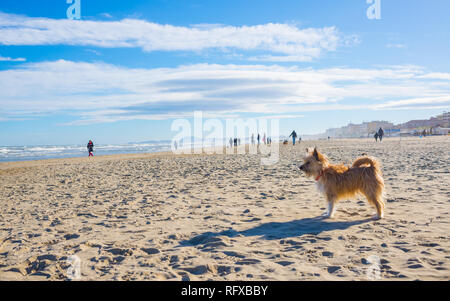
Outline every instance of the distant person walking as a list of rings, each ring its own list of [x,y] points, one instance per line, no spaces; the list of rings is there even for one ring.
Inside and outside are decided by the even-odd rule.
[[[92,141],[93,140],[89,140],[88,145],[87,143],[87,148],[89,153],[89,157],[92,156],[93,156],[93,151],[94,145]]]
[[[257,138],[257,142],[259,146],[260,144],[260,134],[258,133]]]
[[[375,132],[374,137],[377,143],[378,139],[378,132]]]
[[[382,128],[380,127],[378,131],[378,137],[380,140],[381,143],[382,141],[382,139],[384,135],[384,132]]]
[[[293,131],[289,136],[288,138],[292,136],[293,140],[293,145],[295,145],[295,143],[297,136],[297,134],[294,129]]]
[[[233,140],[231,137],[229,140],[230,148],[232,148],[233,144]]]

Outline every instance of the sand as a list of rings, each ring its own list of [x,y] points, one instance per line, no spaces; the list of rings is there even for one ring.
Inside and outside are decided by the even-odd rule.
[[[280,146],[280,160],[275,166],[260,165],[260,155],[200,155],[174,156],[170,154],[145,154],[49,160],[0,164],[0,280],[66,280],[73,276],[71,259],[79,258],[80,280],[417,280],[450,280],[450,173],[450,137],[429,137],[425,138],[389,138],[377,144],[373,139],[357,139],[303,142],[299,145]],[[341,202],[333,219],[319,218],[325,209],[325,199],[318,193],[313,179],[308,179],[297,169],[307,146],[318,146],[333,162],[349,164],[363,153],[377,157],[381,161],[386,187],[386,208],[385,219],[377,221],[370,219],[375,212],[362,197]]]

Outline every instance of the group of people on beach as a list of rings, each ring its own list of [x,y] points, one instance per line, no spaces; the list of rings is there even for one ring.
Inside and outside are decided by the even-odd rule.
[[[230,138],[229,143],[231,148],[234,144],[235,147],[241,144],[240,138]]]
[[[239,138],[230,138],[229,141],[230,147],[241,145],[241,139]],[[258,146],[259,145],[261,144],[261,136],[258,132],[255,142],[255,137],[253,133],[251,136],[251,144],[254,145],[255,145],[257,141]],[[262,138],[262,143],[266,145],[270,145],[272,141],[271,137],[266,137],[266,134],[264,134],[264,135]]]
[[[230,138],[229,140],[230,148],[234,146],[235,147],[241,145],[241,139],[239,138]],[[255,142],[255,137],[253,133],[251,136],[251,144],[254,146],[256,142],[259,146],[261,142],[261,136],[258,132]],[[89,157],[93,156],[94,146],[92,140],[89,140],[87,146]],[[272,137],[266,137],[265,133],[262,138],[262,143],[265,145],[271,145],[272,141]],[[293,145],[295,145],[298,136],[294,129],[289,137],[292,137]],[[299,143],[301,142],[301,138],[299,136]],[[177,148],[177,145],[175,145],[175,148]]]
[[[374,137],[377,143],[378,139],[379,139],[381,143],[382,141],[382,139],[384,135],[384,132],[382,128],[380,127],[378,131],[376,133],[375,131]]]

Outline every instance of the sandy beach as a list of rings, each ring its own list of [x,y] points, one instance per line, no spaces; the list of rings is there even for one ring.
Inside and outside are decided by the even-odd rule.
[[[450,170],[450,137],[428,137],[423,138],[387,138],[380,144],[371,139],[355,139],[323,141],[306,141],[298,145],[280,145],[280,159],[277,164],[266,166],[260,164],[261,155],[193,155],[175,156],[169,153],[121,155],[8,163],[0,163],[0,280],[67,280],[71,255],[80,259],[81,280],[429,280],[450,280]],[[316,146],[334,162],[350,164],[363,153],[376,157],[380,160],[386,185],[386,206],[385,219],[377,221],[371,219],[374,211],[362,197],[341,202],[333,219],[318,218],[325,209],[325,198],[318,193],[313,179],[307,179],[298,168],[307,147]]]

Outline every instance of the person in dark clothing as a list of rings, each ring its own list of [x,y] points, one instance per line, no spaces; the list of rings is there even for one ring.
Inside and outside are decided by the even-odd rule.
[[[374,137],[377,143],[378,139],[378,133],[377,131],[374,135]]]
[[[381,142],[384,135],[384,132],[382,128],[380,127],[378,131],[378,138],[380,139],[380,143]]]
[[[288,138],[292,136],[293,140],[293,145],[295,145],[295,143],[297,136],[297,134],[294,129],[293,131],[289,136]]]
[[[89,153],[89,157],[92,156],[93,156],[93,151],[94,145],[92,141],[90,139],[87,145],[87,148]]]
[[[257,139],[257,144],[260,145],[260,135],[258,132]]]

